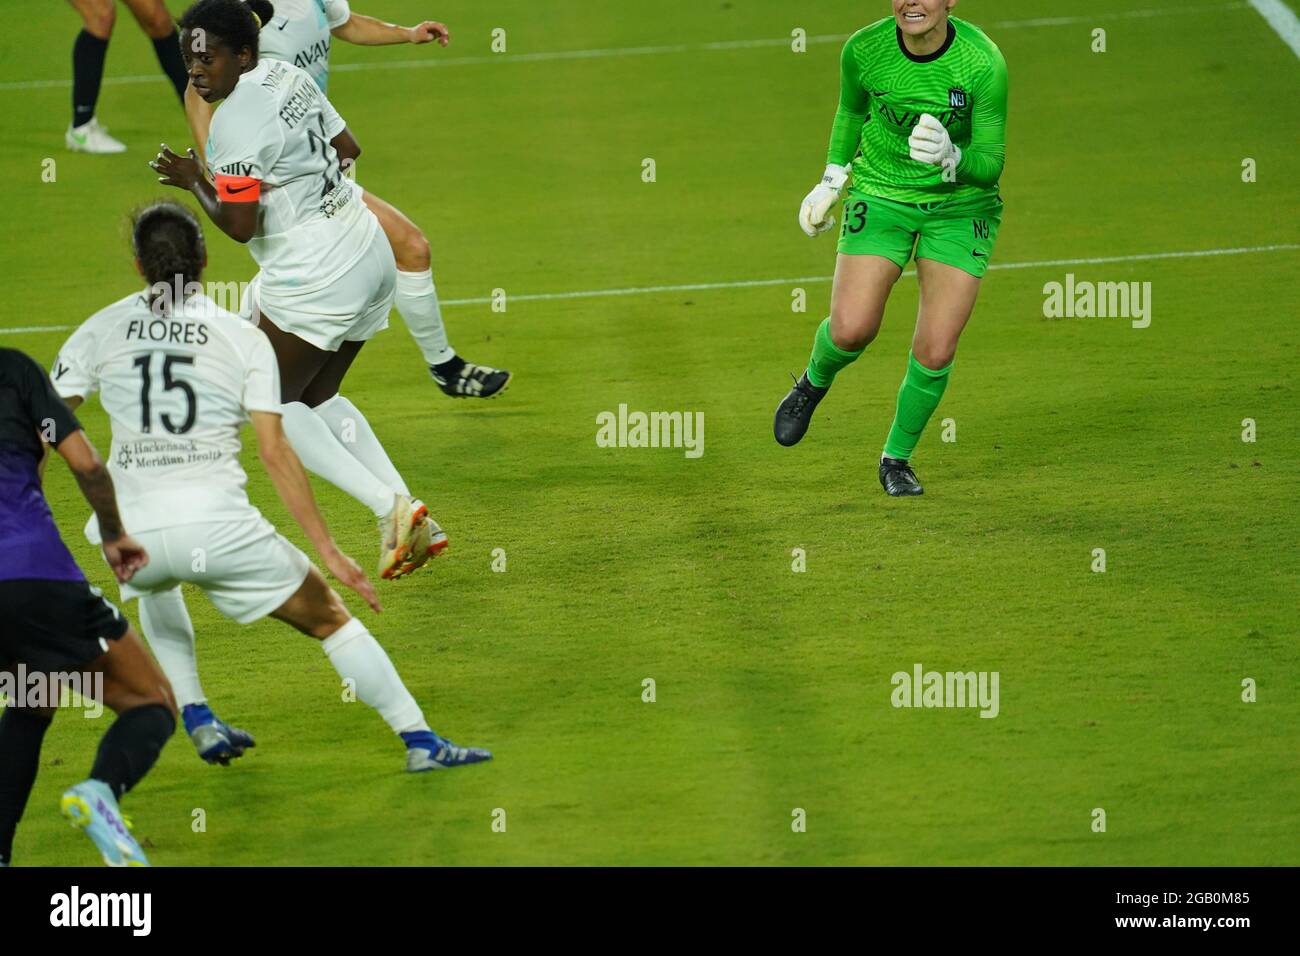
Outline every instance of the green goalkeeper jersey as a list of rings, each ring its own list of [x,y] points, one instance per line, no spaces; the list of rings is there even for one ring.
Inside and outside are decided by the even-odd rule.
[[[841,58],[841,92],[828,153],[828,163],[844,165],[852,161],[854,190],[905,203],[927,203],[945,199],[995,199],[1004,162],[1008,71],[998,47],[976,26],[951,16],[948,37],[936,53],[919,57],[907,52],[894,18],[880,20],[854,34],[844,46]],[[955,170],[955,182],[945,182],[943,168],[911,160],[908,138],[923,112],[937,117],[963,155]]]

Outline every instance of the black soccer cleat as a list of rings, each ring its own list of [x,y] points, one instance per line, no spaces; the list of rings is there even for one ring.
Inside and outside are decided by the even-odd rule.
[[[451,397],[462,398],[468,397],[487,398],[493,397],[505,391],[512,377],[509,371],[461,361],[458,366],[452,367],[452,362],[437,366],[430,366],[431,376],[443,393]]]
[[[797,444],[807,431],[814,410],[830,388],[819,388],[810,382],[805,372],[796,382],[791,390],[778,406],[774,419],[774,435],[778,443],[788,447]]]
[[[905,460],[881,457],[879,468],[879,479],[886,493],[895,497],[923,495],[923,489],[909,463]]]

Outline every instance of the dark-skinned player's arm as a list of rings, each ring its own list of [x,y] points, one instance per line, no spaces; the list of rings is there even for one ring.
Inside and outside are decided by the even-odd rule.
[[[354,165],[361,152],[361,147],[349,129],[345,126],[331,141],[331,145],[337,153],[340,171],[347,173],[350,167]]]
[[[205,168],[191,148],[187,150],[187,156],[179,156],[164,143],[156,159],[148,165],[160,174],[159,183],[190,191],[216,226],[237,242],[246,243],[256,234],[261,181],[246,177],[229,177],[217,176],[215,185],[207,180]]]
[[[334,577],[361,597],[376,612],[382,611],[374,587],[358,564],[340,550],[332,538],[315,499],[305,470],[283,431],[281,416],[273,412],[250,410],[249,414],[257,437],[259,456],[282,501],[313,545],[324,564]]]

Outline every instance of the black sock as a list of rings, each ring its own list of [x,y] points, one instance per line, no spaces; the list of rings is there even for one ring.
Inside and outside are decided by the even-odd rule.
[[[188,81],[188,75],[180,51],[178,32],[174,29],[168,37],[152,40],[157,58],[164,71],[172,82],[178,96],[183,104],[185,91]]]
[[[13,839],[17,824],[21,818],[38,772],[40,751],[44,735],[51,722],[51,718],[20,708],[6,707],[0,718],[0,863],[8,864],[11,859]]]
[[[439,378],[448,381],[458,376],[466,363],[465,360],[458,355],[453,355],[453,357],[444,362],[430,367]]]
[[[161,704],[150,704],[122,712],[102,738],[90,776],[109,785],[115,797],[119,799],[146,775],[157,759],[163,747],[175,729],[175,720],[169,710]]]
[[[73,53],[73,126],[78,127],[89,121],[94,115],[102,78],[108,40],[98,38],[83,29],[75,39]]]

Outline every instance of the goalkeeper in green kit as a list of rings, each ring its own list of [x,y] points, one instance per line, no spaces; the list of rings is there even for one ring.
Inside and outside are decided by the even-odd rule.
[[[877,334],[890,291],[914,254],[920,291],[920,305],[907,368],[879,466],[880,483],[891,496],[921,495],[922,488],[910,464],[918,440],[947,386],[959,337],[971,314],[997,235],[1002,205],[997,184],[1004,165],[1008,74],[997,46],[975,26],[949,15],[958,0],[892,0],[894,15],[858,31],[842,50],[840,104],[835,116],[824,178],[803,201],[798,221],[810,237],[834,227],[831,210],[852,173],[852,183],[845,198],[829,317],[817,328],[807,369],[777,408],[773,430],[780,445],[795,445],[807,430],[813,413],[839,372],[858,358]]]

